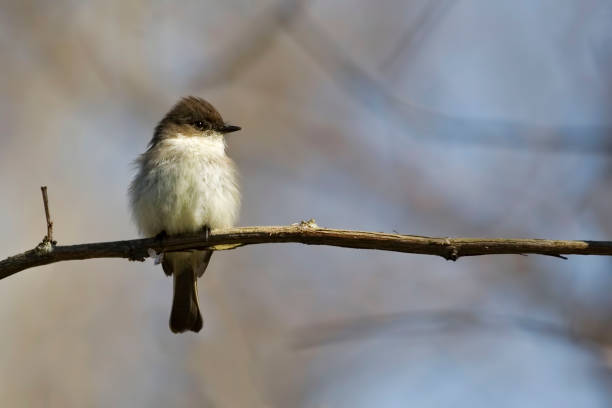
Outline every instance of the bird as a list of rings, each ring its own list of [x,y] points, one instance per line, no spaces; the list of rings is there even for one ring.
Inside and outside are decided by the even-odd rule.
[[[233,227],[239,213],[241,197],[236,166],[226,152],[226,134],[242,130],[239,126],[227,124],[211,103],[199,97],[190,96],[182,98],[174,105],[157,125],[146,150],[134,161],[137,171],[128,191],[132,217],[141,235],[162,239],[167,236],[204,231],[207,235],[212,229]],[[183,252],[171,252],[162,254],[162,267],[165,274],[173,277],[173,298],[169,322],[170,331],[180,333],[188,331],[199,332],[204,324],[199,307],[197,289],[197,279],[203,275],[212,255],[213,250],[192,250]]]

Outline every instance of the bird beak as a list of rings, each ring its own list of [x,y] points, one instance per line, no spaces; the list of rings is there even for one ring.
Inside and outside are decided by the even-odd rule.
[[[225,124],[220,130],[221,133],[229,133],[241,130],[241,127],[237,126],[229,125]]]

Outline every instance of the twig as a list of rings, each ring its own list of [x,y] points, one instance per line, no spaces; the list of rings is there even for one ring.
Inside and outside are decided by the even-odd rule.
[[[535,254],[559,256],[563,254],[590,255],[612,255],[612,241],[569,241],[538,239],[445,238],[441,238],[359,231],[320,228],[312,222],[286,226],[248,227],[214,230],[210,234],[207,240],[204,233],[192,235],[173,236],[162,240],[153,238],[62,246],[55,246],[50,250],[43,251],[38,247],[0,261],[0,280],[23,270],[60,261],[100,258],[123,258],[143,261],[148,255],[148,249],[154,249],[157,253],[211,248],[216,249],[232,249],[246,245],[269,243],[299,243],[311,245],[325,245],[351,248],[380,250],[419,254],[436,255],[448,260],[455,260],[464,256],[503,254]]]
[[[43,241],[49,242],[53,245],[57,243],[53,239],[53,223],[50,218],[50,214],[48,202],[47,186],[41,186],[41,190],[42,194],[45,213],[47,226],[47,234]]]

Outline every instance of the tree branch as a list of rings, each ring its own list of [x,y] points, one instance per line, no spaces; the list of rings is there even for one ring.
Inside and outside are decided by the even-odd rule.
[[[149,256],[148,249],[154,249],[157,253],[211,248],[219,250],[232,249],[246,245],[270,243],[300,243],[310,245],[324,245],[351,248],[380,250],[440,256],[445,259],[454,261],[463,256],[469,256],[503,254],[539,254],[559,257],[563,254],[590,255],[612,255],[612,241],[570,241],[535,239],[457,238],[440,238],[361,231],[320,228],[312,220],[288,226],[248,227],[214,230],[207,238],[205,233],[176,236],[160,239],[153,238],[61,246],[56,246],[43,242],[33,249],[0,261],[0,280],[23,270],[60,261],[100,258],[123,258],[142,261]]]
[[[45,240],[54,245],[53,236],[53,222],[51,221],[49,208],[47,190],[47,186],[41,186],[41,190],[42,194],[45,213],[46,218],[47,230],[47,234],[43,240],[44,242]]]

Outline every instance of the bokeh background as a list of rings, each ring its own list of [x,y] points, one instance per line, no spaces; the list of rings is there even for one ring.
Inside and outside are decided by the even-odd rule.
[[[145,149],[155,124],[179,97],[192,94],[206,98],[243,131],[229,136],[229,151],[241,170],[244,196],[240,225],[285,225],[313,217],[322,226],[440,236],[532,237],[605,240],[612,236],[612,119],[612,3],[606,0],[484,1],[423,0],[162,2],[126,1],[2,1],[0,5],[0,258],[34,247],[46,233],[39,186],[48,185],[56,239],[62,244],[136,238],[126,198],[134,158]],[[172,335],[167,327],[172,283],[152,261],[141,263],[107,259],[61,263],[25,271],[0,282],[0,406],[36,406],[141,407],[442,407],[608,407],[612,405],[612,261],[605,257],[488,256],[449,262],[436,257],[278,243],[216,253],[199,287],[206,328],[199,334]]]

